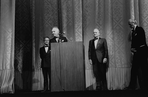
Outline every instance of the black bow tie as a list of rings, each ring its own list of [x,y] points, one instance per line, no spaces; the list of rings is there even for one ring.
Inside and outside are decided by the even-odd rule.
[[[43,46],[46,47],[50,47],[47,45]]]
[[[99,39],[95,37],[94,40],[98,40]]]

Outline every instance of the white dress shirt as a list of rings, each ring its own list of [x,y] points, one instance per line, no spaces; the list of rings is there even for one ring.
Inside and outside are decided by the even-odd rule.
[[[45,51],[47,54],[48,48],[48,47],[45,47]]]
[[[94,41],[95,47],[96,49],[97,47],[97,46],[99,39],[97,39]]]
[[[59,42],[59,38],[56,38],[56,42]]]

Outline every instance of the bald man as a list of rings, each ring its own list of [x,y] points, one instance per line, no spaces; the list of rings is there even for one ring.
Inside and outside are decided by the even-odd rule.
[[[60,34],[60,32],[58,28],[59,27],[53,27],[52,29],[52,33],[54,37],[51,39],[50,38],[50,43],[57,43],[64,42],[68,42],[67,38]]]
[[[99,29],[94,29],[93,33],[94,39],[90,40],[89,42],[89,46],[88,55],[90,64],[93,66],[93,70],[94,76],[96,77],[96,81],[97,87],[96,85],[96,90],[107,90],[106,72],[107,65],[108,59],[108,51],[106,39],[100,37],[100,34]]]

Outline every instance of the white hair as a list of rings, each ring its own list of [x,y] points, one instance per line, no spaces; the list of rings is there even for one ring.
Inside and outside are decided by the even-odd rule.
[[[53,27],[52,30],[54,29],[58,30],[59,33],[59,28],[57,27]]]
[[[95,28],[94,31],[99,32],[99,29]]]
[[[137,21],[134,19],[129,19],[128,23],[130,24],[133,23],[133,24],[137,24]]]

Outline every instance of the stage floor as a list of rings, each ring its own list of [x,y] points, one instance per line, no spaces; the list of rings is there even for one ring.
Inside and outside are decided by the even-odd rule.
[[[82,97],[89,96],[89,97],[93,96],[92,97],[96,96],[97,97],[148,97],[148,91],[134,90],[135,91],[131,90],[109,90],[105,91],[66,91],[54,92],[46,91],[48,92],[36,91],[29,92],[27,91],[17,91],[13,94],[9,94],[7,93],[0,95],[2,96],[6,97],[4,96],[12,97],[10,96],[19,97],[23,97],[32,96],[37,97],[35,96],[42,97],[57,96],[62,97],[60,96],[65,97],[65,96],[72,97],[70,96],[75,97],[79,96]]]

